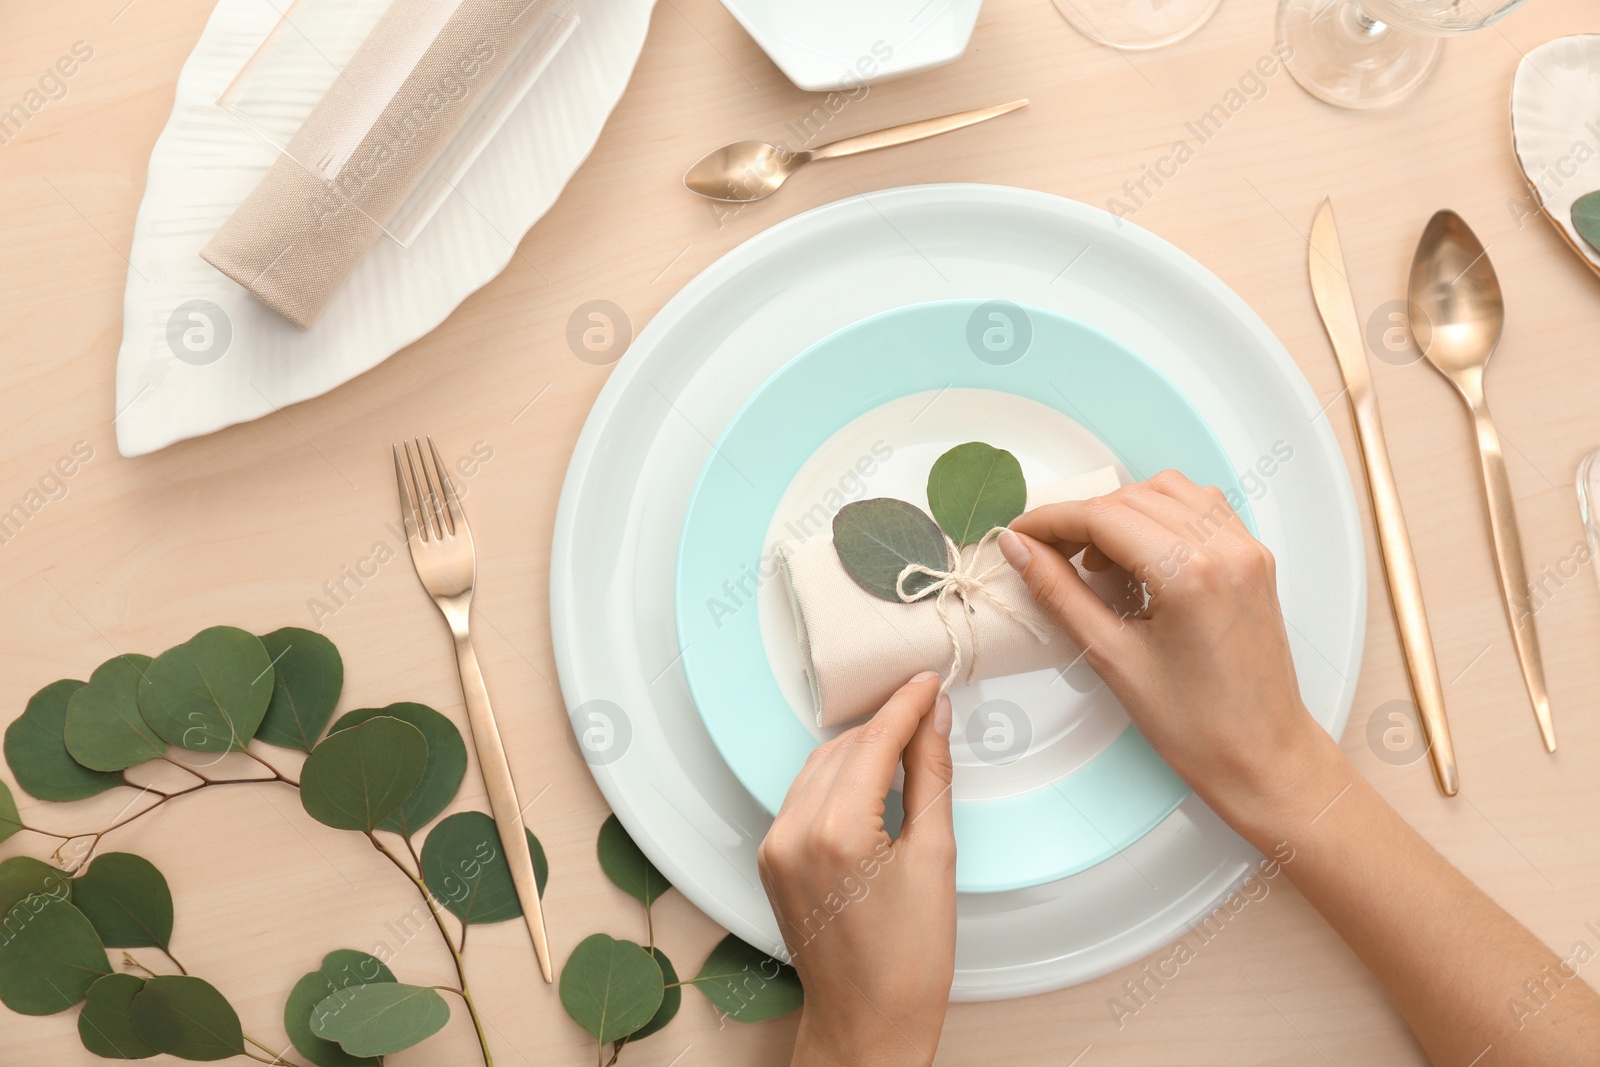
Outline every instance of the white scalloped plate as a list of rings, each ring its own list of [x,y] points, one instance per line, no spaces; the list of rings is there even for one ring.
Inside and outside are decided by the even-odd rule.
[[[545,213],[590,151],[629,78],[642,47],[654,0],[571,0],[579,27],[409,249],[383,240],[374,246],[311,329],[301,331],[200,259],[199,250],[260,179],[273,160],[273,153],[218,107],[215,102],[280,17],[272,0],[220,0],[177,82],[172,114],[152,153],[146,189],[134,230],[117,372],[117,442],[122,455],[138,455],[270,413],[280,407],[320,395],[370,369],[439,325],[459,303],[505,268],[522,236]],[[167,337],[176,312],[189,301],[209,301],[224,313],[209,362],[179,359]]]
[[[1590,269],[1600,275],[1600,253],[1581,238],[1571,221],[1571,208],[1579,197],[1600,189],[1600,35],[1586,34],[1558,38],[1529,51],[1519,64],[1513,82],[1511,111],[1514,153],[1530,189],[1543,212]]]

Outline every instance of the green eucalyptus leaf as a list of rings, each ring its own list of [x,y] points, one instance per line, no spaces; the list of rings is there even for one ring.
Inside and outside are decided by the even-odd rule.
[[[19,903],[32,895],[45,895],[62,902],[71,901],[72,881],[68,873],[32,857],[16,856],[0,862],[0,916],[6,915]],[[0,937],[9,936],[9,930],[1,933]]]
[[[894,603],[902,603],[896,587],[899,576],[908,565],[917,564],[942,572],[950,566],[945,536],[927,514],[912,504],[892,498],[876,498],[846,504],[835,514],[832,525],[834,545],[842,565],[851,578],[867,592]],[[905,587],[907,594],[918,594],[935,580],[917,572],[907,577]]]
[[[301,769],[301,797],[304,808],[316,820],[334,828],[369,832],[379,827],[385,818],[402,805],[421,779],[428,757],[428,746],[421,732],[408,723],[384,715],[328,736],[314,748]]]
[[[640,945],[596,933],[578,944],[562,969],[559,986],[560,1001],[568,1014],[603,1045],[625,1038],[647,1025],[660,1009],[664,995],[664,975],[655,958]]]
[[[14,797],[9,787],[4,781],[0,779],[0,842],[4,841],[21,830],[23,826],[20,813]]]
[[[678,984],[679,978],[671,962],[659,948],[651,947],[645,948],[661,969],[664,984],[663,995],[660,1006],[648,1022],[630,1035],[627,1040],[631,1042],[639,1041],[663,1029],[676,1015],[681,1007],[682,987]]]
[[[642,852],[614,814],[606,819],[599,832],[597,848],[600,865],[605,874],[615,885],[648,907],[672,886]]]
[[[98,979],[88,989],[84,1006],[78,1017],[79,1036],[85,1048],[99,1057],[114,1059],[142,1059],[157,1055],[158,1051],[143,1040],[133,1028],[131,1016],[131,1001],[144,988],[145,980],[130,974],[113,972]]]
[[[442,1029],[450,1017],[449,1007],[437,991],[430,988],[394,983],[379,983],[352,987],[335,993],[317,1005],[311,1014],[311,1029],[316,1036],[336,1042],[350,1055],[360,1057],[383,1056],[413,1047]]]
[[[994,528],[1006,526],[1025,511],[1027,490],[1021,466],[1013,454],[981,442],[971,442],[954,447],[941,455],[931,468],[927,484],[927,495],[933,517],[958,548],[976,543]]]
[[[118,771],[165,756],[166,745],[145,722],[139,709],[137,688],[152,659],[135,653],[112,657],[97,668],[86,685],[73,692],[68,701],[63,739],[69,755],[79,764],[97,771]]]
[[[772,958],[730,933],[713,950],[692,982],[727,1017],[740,1022],[760,1022],[786,1015],[803,1005],[803,991],[798,975],[793,968]]]
[[[147,859],[130,853],[108,853],[94,859],[87,871],[74,879],[72,901],[90,920],[106,947],[158,947],[165,950],[169,947],[173,926],[173,902],[166,879]]]
[[[1571,216],[1574,227],[1582,238],[1593,248],[1600,250],[1600,190],[1580,197],[1572,205]]]
[[[285,627],[259,637],[275,669],[272,692],[265,716],[254,736],[261,741],[278,746],[311,752],[333,713],[342,689],[344,670],[341,656],[332,642],[319,633],[295,627]]]
[[[161,1052],[192,1061],[212,1061],[247,1054],[238,1015],[221,993],[202,979],[188,976],[164,975],[149,979],[130,1001],[130,1016],[134,1031],[147,1045]]]
[[[518,917],[523,914],[494,820],[483,812],[467,811],[448,816],[430,831],[421,852],[421,871],[426,886],[438,902],[466,924],[490,924]],[[529,831],[527,835],[539,893],[543,894],[548,878],[548,862],[539,840]]]
[[[63,1011],[82,1000],[95,980],[113,969],[90,921],[72,905],[47,895],[35,894],[15,906],[0,921],[0,1002],[22,1015],[47,1015]]]
[[[95,795],[122,783],[121,775],[92,770],[77,763],[65,748],[64,733],[70,696],[87,683],[69,679],[54,682],[35,693],[20,716],[7,728],[4,741],[5,757],[19,786],[30,795],[45,801],[71,801]]]
[[[428,758],[420,781],[403,804],[383,820],[379,828],[411,837],[439,815],[456,796],[468,765],[467,750],[460,731],[448,718],[426,705],[401,701],[382,708],[358,709],[341,716],[332,727],[332,733],[344,730],[381,716],[396,718],[417,728],[428,744]]]
[[[377,958],[366,953],[345,949],[331,952],[325,956],[319,969],[302,977],[291,992],[285,1006],[284,1021],[286,1032],[297,1050],[316,1067],[375,1067],[381,1061],[372,1057],[359,1057],[349,1054],[335,1042],[316,1036],[312,1028],[312,1016],[317,1007],[337,993],[357,986],[397,981],[391,971]]]
[[[273,694],[274,674],[271,659],[260,639],[240,628],[221,626],[205,629],[188,641],[161,654],[146,669],[139,686],[138,701],[142,716],[158,736],[174,746],[196,751],[219,752],[244,749],[260,725]]]

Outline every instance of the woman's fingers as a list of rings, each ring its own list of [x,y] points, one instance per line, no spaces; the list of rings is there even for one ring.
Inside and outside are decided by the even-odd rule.
[[[1083,501],[1070,501],[1037,508],[1011,522],[1010,529],[1036,541],[1054,545],[1092,544],[1106,557],[1142,579],[1143,572],[1171,554],[1177,540],[1176,536],[1155,520],[1136,511],[1114,495]]]
[[[1020,575],[1035,599],[1082,649],[1110,639],[1121,626],[1121,617],[1087,586],[1069,559],[1050,545],[1013,530],[999,536],[999,545],[1008,562]]]
[[[932,710],[921,719],[902,755],[905,774],[904,798],[905,820],[902,826],[902,839],[949,845],[953,853],[954,846],[951,786],[953,770],[949,740],[952,712],[950,698],[946,695],[938,698]]]
[[[838,770],[829,791],[832,800],[852,810],[866,810],[873,805],[881,805],[889,792],[903,752],[911,741],[919,722],[933,710],[940,685],[939,675],[930,671],[917,676],[900,687],[870,720],[852,729],[850,742],[840,753]]]

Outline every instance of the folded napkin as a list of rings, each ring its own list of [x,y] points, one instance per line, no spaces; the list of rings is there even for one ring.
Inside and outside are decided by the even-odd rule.
[[[309,327],[426,173],[539,27],[553,0],[394,0],[260,183],[201,251],[202,257],[295,324]]]
[[[1033,600],[1021,578],[1006,563],[992,537],[962,549],[962,573],[985,576],[982,593],[965,597],[951,593],[943,617],[934,595],[910,604],[894,604],[865,591],[844,571],[830,537],[821,534],[804,542],[778,544],[776,554],[787,585],[819,728],[839,725],[875,711],[909,677],[926,669],[949,675],[954,661],[959,661],[957,684],[1069,664],[1081,651]],[[1120,485],[1115,469],[1109,467],[1028,490],[1028,507],[1105,495]],[[1115,611],[1136,612],[1143,606],[1143,593],[1126,571],[1116,566],[1092,573],[1075,563],[1087,582]]]

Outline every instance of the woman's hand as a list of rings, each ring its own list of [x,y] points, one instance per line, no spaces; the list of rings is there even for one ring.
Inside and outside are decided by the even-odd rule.
[[[1102,498],[1043,506],[1016,519],[998,544],[1035,596],[1085,652],[1085,658],[1118,697],[1147,740],[1177,772],[1225,818],[1245,820],[1263,802],[1282,796],[1308,767],[1336,751],[1301,700],[1276,591],[1274,561],[1269,551],[1250,534],[1218,489],[1199,487],[1176,471],[1166,471],[1145,482],[1128,485]],[[1086,546],[1091,569],[1113,560],[1146,584],[1152,598],[1143,617],[1119,617],[1086,586],[1068,559]]]
[[[938,695],[939,677],[928,671],[903,685],[873,718],[815,749],[796,779],[757,855],[760,873],[806,993],[793,1063],[797,1065],[929,1065],[938,1044],[955,967],[955,849],[951,810],[950,703]],[[903,760],[905,821],[898,839],[890,840],[883,823],[884,804],[897,767]]]

